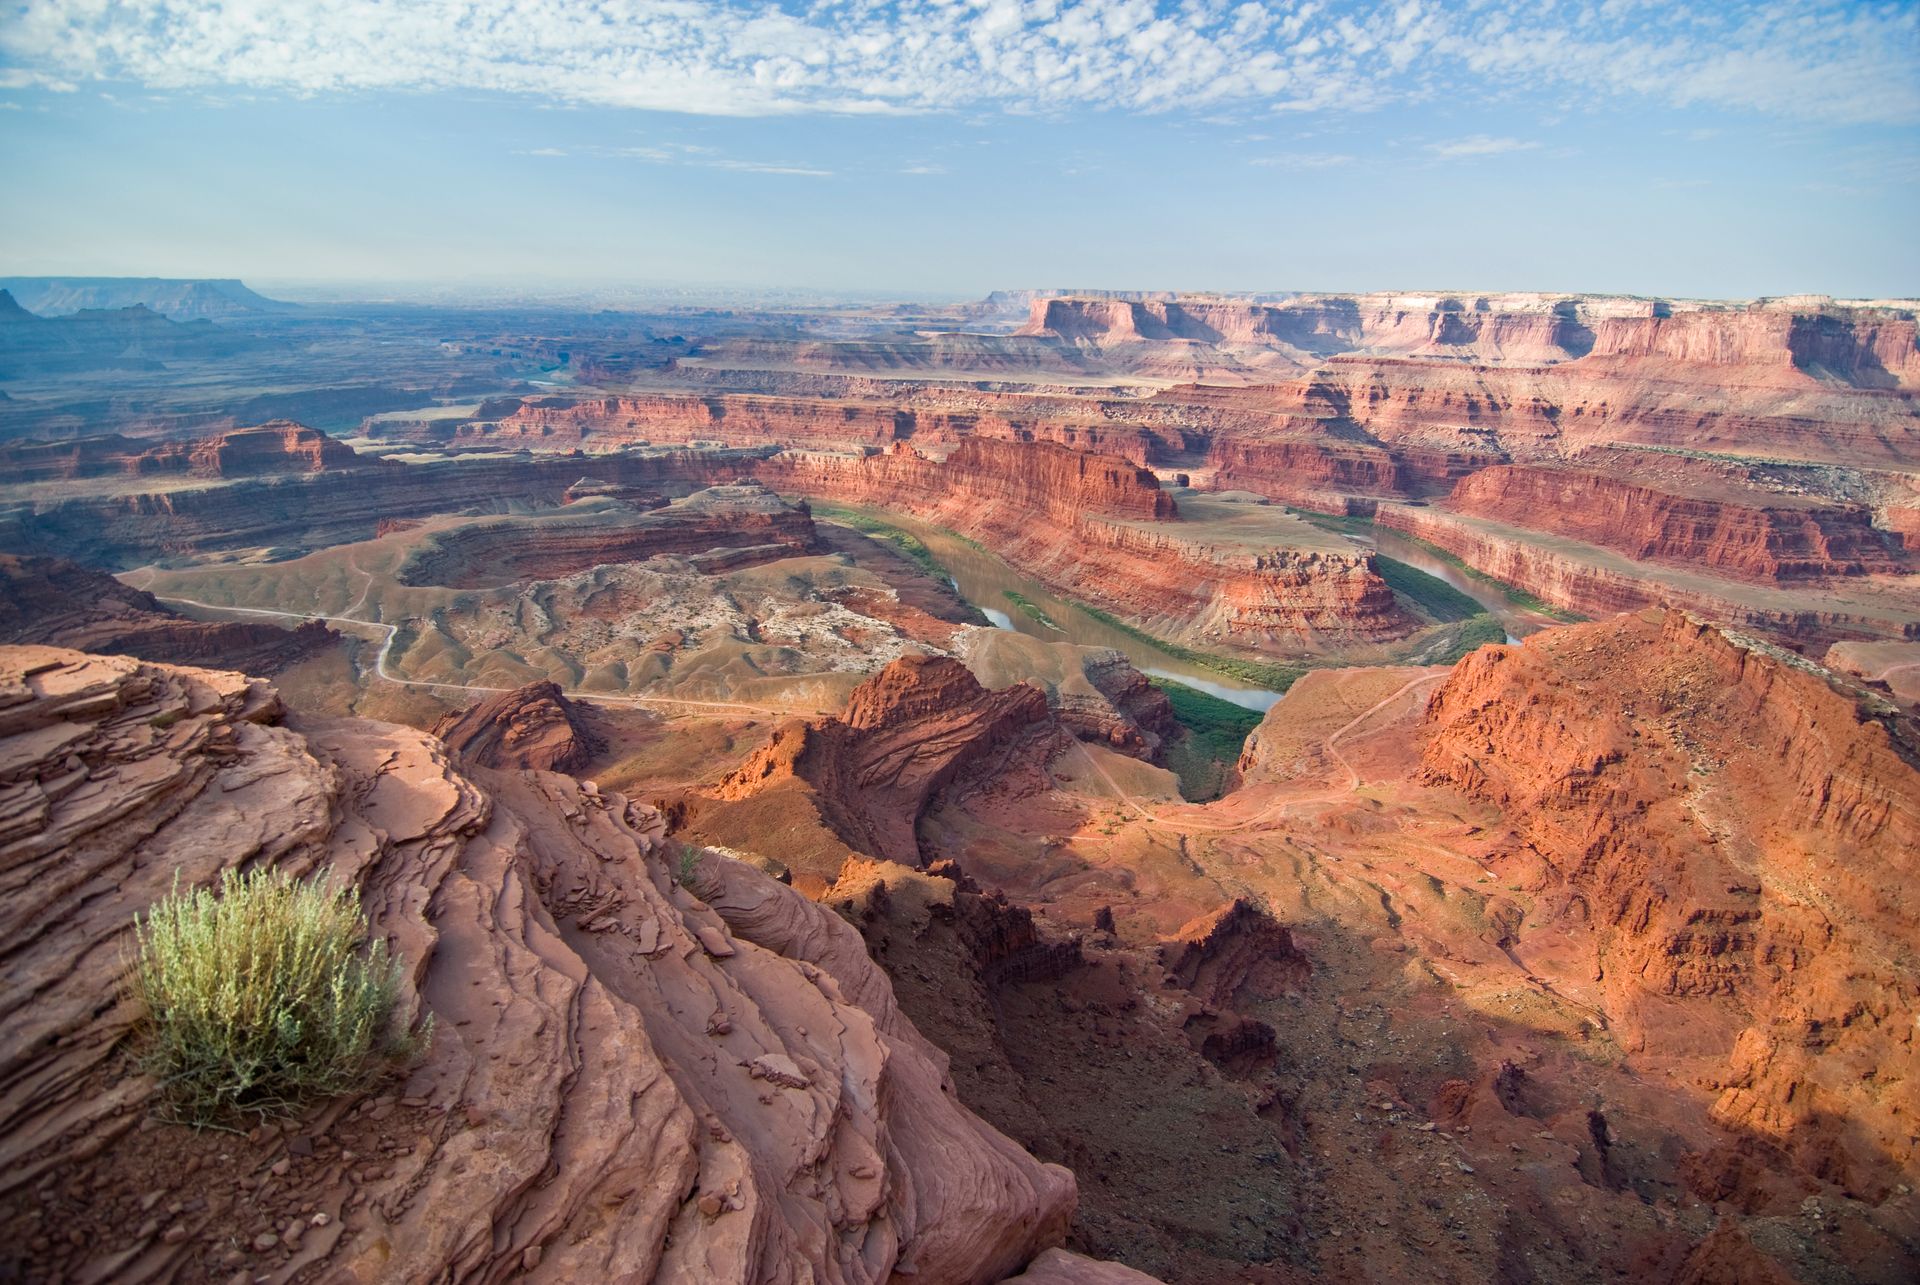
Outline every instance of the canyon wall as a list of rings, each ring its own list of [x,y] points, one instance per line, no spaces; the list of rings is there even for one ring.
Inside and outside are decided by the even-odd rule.
[[[1540,541],[1529,531],[1501,526],[1431,508],[1382,503],[1375,513],[1375,522],[1433,546],[1487,576],[1517,588],[1557,608],[1587,616],[1603,616],[1655,605],[1696,611],[1722,622],[1822,644],[1849,637],[1920,638],[1920,614],[1909,597],[1894,591],[1863,600],[1801,595],[1790,590],[1753,588],[1696,577],[1671,580],[1638,574],[1629,564],[1609,565],[1602,551]]]
[[[728,566],[811,553],[816,545],[813,523],[806,506],[786,503],[758,484],[713,487],[661,508],[637,511],[618,501],[591,498],[568,505],[568,512],[537,522],[503,520],[468,522],[430,535],[410,554],[396,576],[401,584],[474,588],[503,582],[557,579],[600,564],[641,561],[661,555],[701,555],[717,549],[737,550],[741,557],[728,560]]]
[[[316,620],[289,630],[273,624],[194,620],[174,613],[146,592],[136,590],[97,570],[54,557],[22,557],[0,554],[0,644],[41,644],[183,664],[209,664],[253,674],[272,674],[339,642],[340,636]]]
[[[662,392],[580,399],[557,397],[512,399],[484,404],[470,420],[425,420],[370,427],[383,436],[466,445],[484,444],[549,451],[585,445],[597,450],[630,443],[661,444],[712,443],[746,447],[773,445],[826,449],[881,448],[910,439],[921,445],[954,445],[974,438],[1052,442],[1082,450],[1123,455],[1143,464],[1171,449],[1164,433],[1102,417],[1097,402],[972,392],[964,396],[923,386],[896,386],[890,400],[856,400],[843,397],[777,397],[738,392]]]
[[[1602,366],[1641,362],[1711,367],[1736,380],[1769,383],[1827,380],[1867,388],[1920,388],[1920,360],[1912,311],[1898,308],[1790,301],[1708,306],[1573,296],[1308,295],[1277,303],[1195,297],[1173,299],[1035,298],[1020,334],[1103,348],[1156,342],[1286,350],[1302,360],[1346,354],[1519,366],[1582,362]]]
[[[1547,918],[1592,931],[1606,1012],[1628,1049],[1722,1059],[1714,1119],[1813,1174],[1877,1201],[1920,1157],[1910,1122],[1920,1106],[1920,1081],[1897,1068],[1914,1066],[1915,943],[1920,941],[1920,899],[1913,894],[1920,843],[1920,784],[1915,727],[1797,657],[1737,639],[1676,611],[1550,631],[1517,648],[1485,648],[1464,660],[1429,703],[1423,735],[1425,772],[1503,810],[1514,846],[1493,863],[1533,886]]]
[[[371,538],[381,522],[456,512],[504,512],[521,505],[557,505],[581,478],[663,492],[684,493],[749,475],[766,450],[629,452],[600,455],[459,459],[289,477],[259,479],[167,491],[57,499],[0,512],[0,548],[23,553],[56,553],[111,567],[213,550],[278,545],[321,546]]]
[[[1325,639],[1377,641],[1403,637],[1416,627],[1372,568],[1371,555],[1246,544],[1212,536],[1206,527],[1180,522],[1177,506],[1149,474],[1122,461],[1046,446],[975,441],[938,463],[900,445],[886,455],[860,457],[788,452],[764,462],[758,475],[779,490],[908,513],[974,538],[1060,593],[1124,613],[1155,632],[1183,638],[1224,640],[1251,647]]]
[[[93,437],[59,442],[23,442],[0,444],[0,469],[9,483],[117,476],[189,476],[216,479],[250,477],[286,473],[314,473],[377,463],[360,457],[349,446],[314,429],[288,421],[276,421],[196,439],[155,442],[116,436]]]
[[[1904,562],[1872,526],[1873,511],[1866,506],[1790,502],[1792,498],[1751,492],[1737,497],[1675,494],[1600,473],[1568,468],[1495,466],[1462,479],[1448,499],[1448,509],[1612,548],[1630,557],[1712,568],[1722,573],[1759,581],[1902,571]]]

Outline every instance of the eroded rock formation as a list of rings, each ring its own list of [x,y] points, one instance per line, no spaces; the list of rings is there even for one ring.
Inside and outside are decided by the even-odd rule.
[[[198,621],[173,613],[146,592],[136,590],[97,570],[53,557],[22,557],[0,554],[0,644],[43,644],[185,664],[211,664],[255,674],[271,674],[338,642],[340,637],[317,619],[291,629],[264,623]]]
[[[601,564],[641,561],[660,555],[704,555],[719,550],[711,569],[729,569],[756,560],[794,556],[814,550],[814,526],[805,504],[789,504],[756,484],[712,487],[661,508],[639,511],[615,500],[576,501],[567,514],[532,524],[513,520],[465,523],[433,535],[411,554],[398,576],[403,584],[475,587],[508,581],[556,579]]]
[[[589,710],[570,700],[553,682],[538,682],[484,700],[442,720],[431,729],[462,760],[475,766],[498,769],[519,768],[568,773],[580,773],[607,744],[594,728]]]
[[[1500,807],[1514,840],[1504,860],[1536,886],[1558,917],[1593,928],[1595,973],[1627,1048],[1725,1059],[1712,1116],[1751,1145],[1875,1201],[1920,1157],[1909,1123],[1920,1106],[1920,1082],[1913,1077],[1914,943],[1920,940],[1920,911],[1911,893],[1920,843],[1920,777],[1913,724],[1796,658],[1671,612],[1552,631],[1519,648],[1485,648],[1466,659],[1430,702],[1423,755],[1428,774]]]
[[[0,1222],[9,1254],[28,1277],[257,1276],[402,1281],[448,1278],[887,1281],[896,1271],[941,1281],[998,1281],[1061,1239],[1076,1196],[1070,1173],[1039,1162],[956,1104],[943,1056],[900,1014],[887,979],[840,917],[733,860],[669,857],[659,814],[558,774],[456,769],[436,740],[393,725],[289,719],[272,689],[245,677],[44,648],[1,650],[0,861],[9,873],[0,964],[15,1002],[0,1010]],[[129,1059],[133,1005],[118,1002],[127,924],[174,884],[201,886],[243,863],[315,872],[361,889],[373,930],[405,960],[401,1010],[436,1019],[431,1046],[400,1083],[249,1134],[206,1134],[142,1124],[157,1087]]]
[[[784,835],[782,859],[795,871],[795,886],[816,893],[832,881],[849,856],[862,855],[912,866],[922,863],[916,825],[935,795],[969,771],[990,764],[999,767],[1018,746],[1048,753],[1061,747],[1064,738],[1041,690],[1026,684],[989,692],[958,660],[912,654],[896,661],[855,690],[840,718],[789,721],[716,786],[714,798],[730,807],[694,806],[695,830],[735,846],[764,849],[768,833]]]

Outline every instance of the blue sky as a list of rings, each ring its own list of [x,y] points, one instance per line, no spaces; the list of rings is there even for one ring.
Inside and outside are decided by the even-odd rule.
[[[493,0],[34,3],[0,3],[0,156],[10,195],[0,206],[0,272],[241,276],[254,281],[694,282],[965,295],[1028,285],[1250,290],[1420,288],[1583,290],[1713,296],[1768,294],[1920,295],[1920,6],[1912,3],[1318,3],[1086,0],[738,5],[699,0]]]

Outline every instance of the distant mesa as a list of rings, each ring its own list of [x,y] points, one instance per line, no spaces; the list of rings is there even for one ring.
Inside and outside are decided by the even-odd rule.
[[[21,309],[45,317],[63,316],[89,310],[115,310],[139,305],[173,321],[215,320],[297,312],[298,305],[261,296],[236,279],[187,279],[92,277],[0,277],[0,290],[6,291]],[[0,303],[0,314],[6,313],[5,305]]]

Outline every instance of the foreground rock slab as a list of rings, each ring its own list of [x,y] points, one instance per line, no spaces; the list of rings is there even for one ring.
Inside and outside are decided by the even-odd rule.
[[[661,815],[587,783],[544,772],[457,769],[440,741],[409,729],[357,720],[300,721],[257,679],[38,647],[0,649],[0,926],[0,1238],[13,1269],[31,1279],[122,1279],[531,1280],[996,1281],[1062,1240],[1076,1200],[1072,1174],[1039,1162],[959,1105],[942,1055],[899,1013],[889,982],[842,919],[742,864],[709,854],[669,858]],[[137,1071],[128,1040],[136,1014],[121,996],[128,923],[174,884],[205,885],[226,869],[264,863],[358,886],[376,933],[406,962],[405,1008],[434,1020],[431,1048],[401,1080],[245,1135],[199,1134],[150,1120],[157,1086]]]

